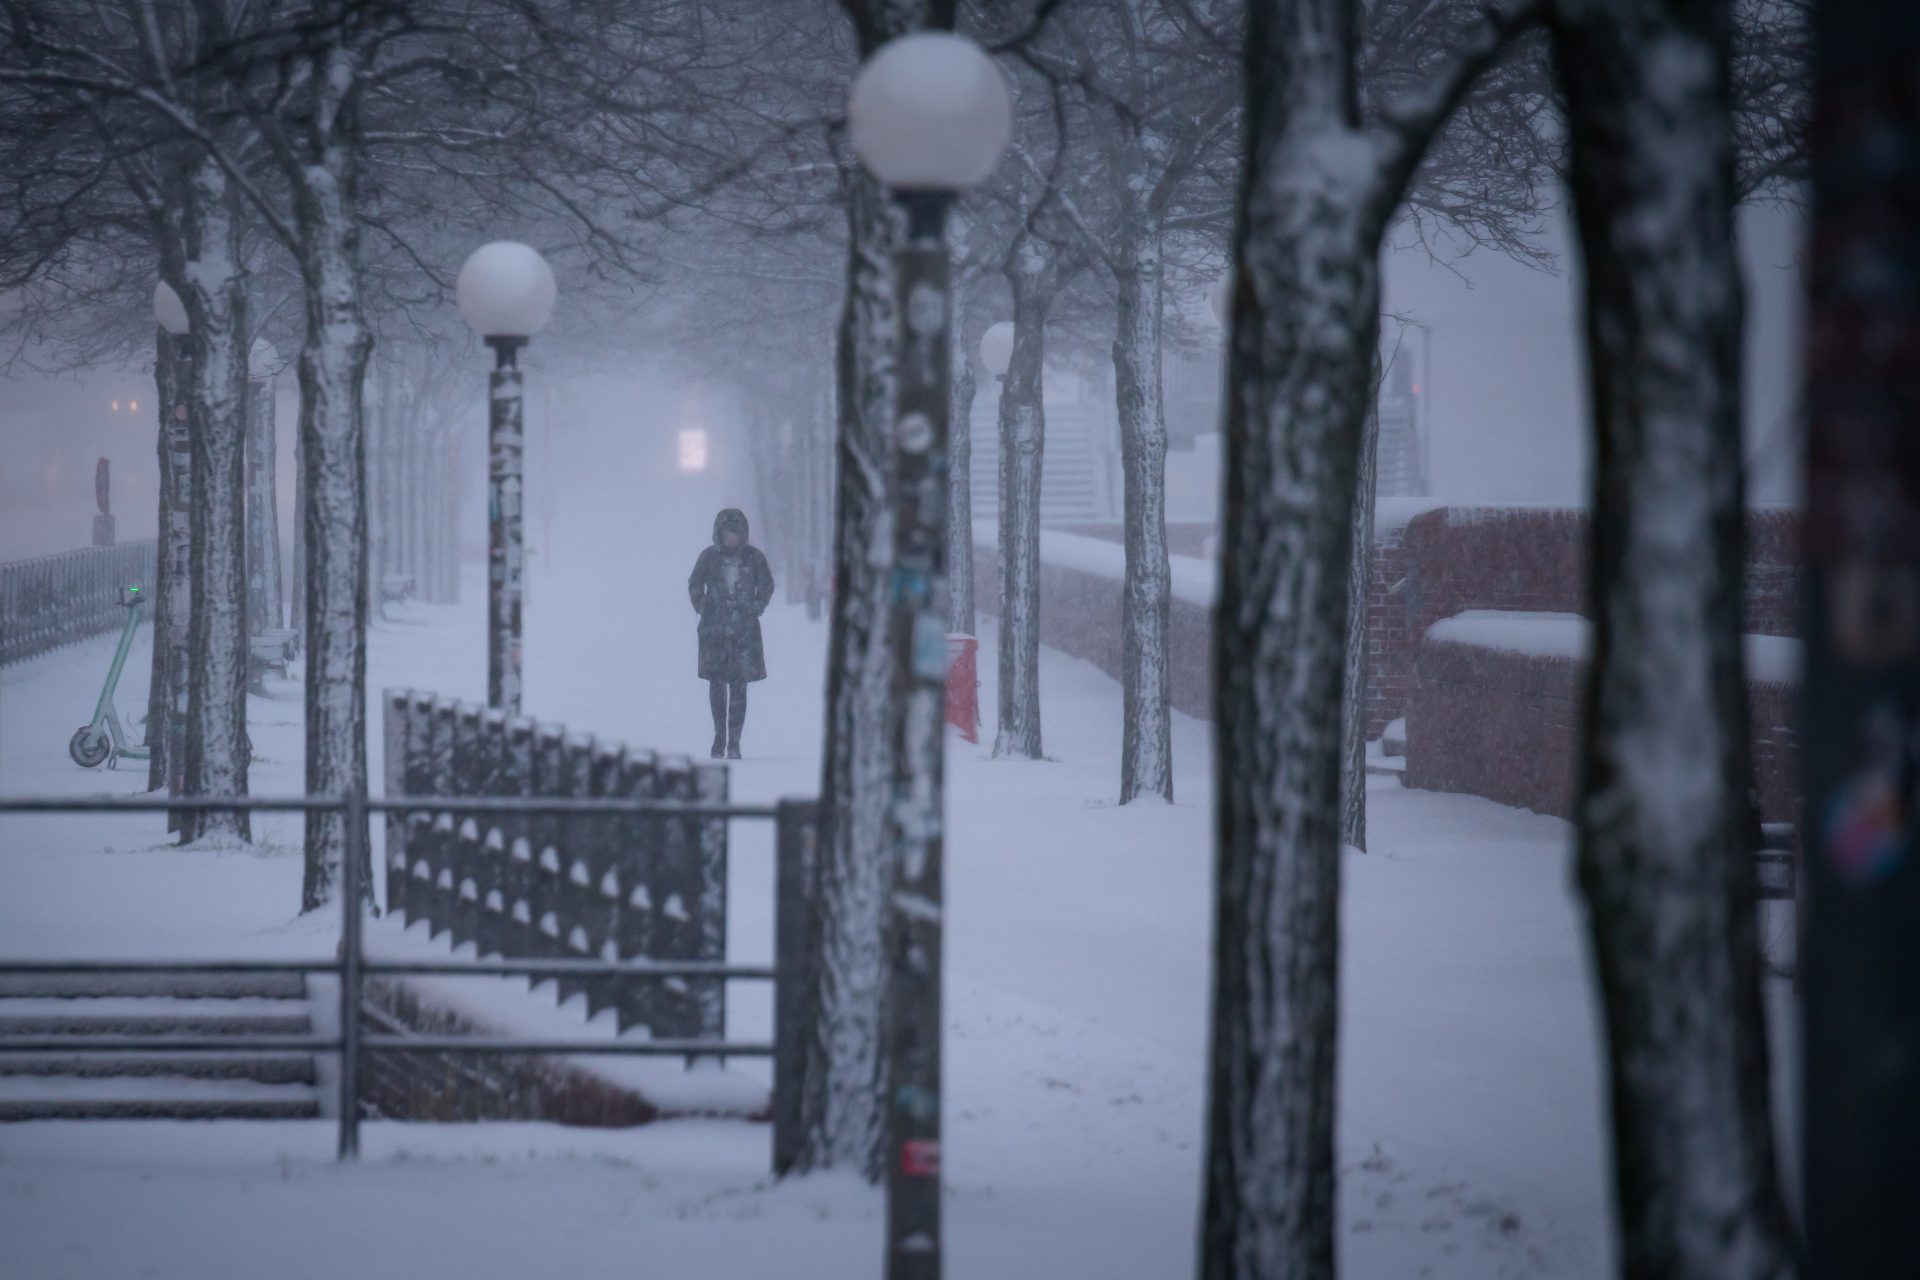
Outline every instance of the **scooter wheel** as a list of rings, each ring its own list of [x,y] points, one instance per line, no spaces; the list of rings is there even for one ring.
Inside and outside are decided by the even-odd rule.
[[[90,725],[79,728],[69,741],[69,753],[72,760],[82,768],[96,768],[107,760],[111,752],[111,743],[109,735],[105,730],[96,730]]]

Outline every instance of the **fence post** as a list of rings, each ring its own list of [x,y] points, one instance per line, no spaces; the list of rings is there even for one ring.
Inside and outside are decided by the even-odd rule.
[[[449,845],[447,862],[452,880],[446,905],[452,945],[457,949],[465,943],[477,941],[482,911],[479,886],[487,815],[466,813],[455,817]],[[462,702],[456,707],[452,753],[451,795],[470,798],[484,793],[484,718],[487,712],[477,705]]]
[[[384,793],[389,798],[407,794],[408,715],[412,694],[409,690],[387,689],[384,696]],[[390,809],[385,818],[385,867],[386,905],[389,912],[400,911],[404,920],[404,884],[408,863],[407,844],[409,815]]]
[[[346,837],[341,884],[340,1002],[341,1056],[339,1075],[340,1107],[339,1158],[352,1159],[358,1155],[360,1026],[362,995],[362,888],[360,881],[365,836],[366,798],[363,790],[350,790],[338,806],[344,810]]]
[[[597,892],[588,855],[598,818],[570,814],[562,819],[559,859],[555,944],[558,957],[579,960],[592,954],[584,926]],[[562,795],[570,799],[590,799],[593,791],[593,758],[596,745],[592,736],[568,733],[563,738],[564,757]],[[557,999],[561,1004],[589,988],[588,979],[562,977],[557,982]]]
[[[652,957],[655,949],[654,906],[649,880],[660,849],[660,822],[655,816],[631,815],[620,819],[616,859],[621,895],[617,925],[620,960]],[[620,1032],[635,1024],[654,1029],[658,1004],[654,982],[623,981],[616,1023]],[[657,760],[652,751],[627,752],[619,794],[628,799],[654,799],[658,789]]]
[[[697,903],[690,904],[694,919],[693,940],[697,960],[719,962],[726,959],[728,822],[723,816],[701,819],[697,839]],[[698,981],[694,987],[700,1037],[725,1040],[726,984],[724,978]],[[724,805],[728,800],[728,770],[722,765],[701,763],[695,766],[695,795],[701,804]]]
[[[805,1058],[805,1046],[813,1031],[806,1021],[814,960],[811,950],[809,885],[818,832],[818,804],[811,800],[782,800],[778,807],[776,838],[774,1043],[772,1099],[772,1165],[777,1177],[793,1170],[800,1147],[803,1083],[800,1068]]]

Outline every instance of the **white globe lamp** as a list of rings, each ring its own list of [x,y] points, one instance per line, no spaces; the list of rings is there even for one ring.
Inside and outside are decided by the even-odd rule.
[[[266,380],[274,377],[285,368],[286,362],[272,343],[263,338],[256,338],[252,344],[249,352],[248,365],[250,378],[256,380]]]
[[[550,266],[538,252],[525,244],[498,240],[479,247],[466,259],[456,280],[456,296],[460,313],[475,333],[493,343],[517,346],[544,327],[552,314],[558,291]]]
[[[182,301],[176,291],[165,280],[156,282],[152,302],[155,318],[160,327],[170,335],[181,336],[189,332],[189,317]]]
[[[918,32],[891,40],[866,60],[855,77],[847,109],[850,141],[863,164],[884,183],[899,190],[958,192],[978,184],[991,174],[1011,140],[1012,98],[1006,77],[985,50],[972,40],[949,32]]]
[[[1228,328],[1230,323],[1235,277],[1230,269],[1216,281],[1209,294],[1209,304],[1216,322],[1224,330]]]
[[[988,327],[982,335],[979,346],[979,356],[982,366],[990,373],[997,377],[1004,378],[1010,365],[1014,342],[1014,324],[1009,321],[999,321]]]

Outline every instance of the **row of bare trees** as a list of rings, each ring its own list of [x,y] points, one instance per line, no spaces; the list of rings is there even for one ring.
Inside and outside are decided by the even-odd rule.
[[[688,176],[736,162],[683,124],[697,105],[683,89],[704,58],[691,3],[525,4],[510,0],[308,0],[134,7],[57,0],[0,8],[0,112],[7,124],[0,164],[19,176],[4,281],[57,302],[82,277],[159,277],[181,297],[189,332],[160,355],[181,377],[192,451],[191,554],[163,547],[163,563],[191,565],[191,660],[163,674],[188,683],[185,787],[193,795],[247,793],[244,460],[247,364],[258,275],[277,267],[295,282],[300,397],[296,612],[306,637],[306,790],[319,795],[365,786],[365,639],[368,585],[367,385],[376,314],[441,300],[458,257],[500,222],[516,223],[573,248],[582,262],[608,276],[632,270],[638,231],[682,200]],[[337,814],[308,817],[305,907],[330,899],[344,839]],[[195,814],[182,836],[247,836],[244,814]],[[435,442],[433,427],[381,433],[376,445],[420,448]],[[427,537],[382,539],[418,569]],[[454,216],[465,198],[486,226]]]
[[[1726,0],[1524,0],[1508,5],[1255,0],[1242,16],[1226,5],[1167,4],[1165,29],[1204,38],[1244,59],[1243,166],[1237,184],[1217,677],[1218,909],[1202,1273],[1213,1278],[1334,1274],[1334,1125],[1340,876],[1350,586],[1377,357],[1381,245],[1395,222],[1450,228],[1526,255],[1551,179],[1568,181],[1585,265],[1596,464],[1594,584],[1598,642],[1590,695],[1579,860],[1607,1036],[1623,1271],[1640,1276],[1784,1275],[1793,1268],[1768,1112],[1748,853],[1739,610],[1738,280],[1732,250],[1732,209],[1763,175],[1791,171],[1798,99],[1790,92],[1740,96],[1736,72],[1757,39]],[[1007,276],[1017,335],[1002,411],[1004,631],[1002,749],[1038,750],[1020,671],[1025,520],[1014,521],[1044,437],[1036,415],[1046,316],[1065,283],[1097,261],[1120,293],[1114,354],[1130,476],[1129,581],[1136,635],[1153,630],[1156,413],[1154,317],[1165,293],[1154,250],[1170,219],[1148,199],[1176,142],[1141,125],[1152,113],[1134,105],[1117,146],[1120,223],[1066,155],[1074,122],[1125,98],[1109,85],[1110,41],[1073,62],[1078,34],[1117,6],[1042,5],[1007,50],[1052,88],[1049,112],[1027,104],[999,201],[971,211],[967,237]],[[827,833],[815,884],[829,978],[815,995],[822,1031],[810,1067],[807,1165],[878,1166],[882,940],[877,805],[860,781],[877,773],[878,671],[875,514],[883,508],[891,321],[885,259],[895,232],[876,194],[848,175],[848,283],[841,335],[837,592],[829,676]],[[952,4],[845,0],[862,52],[905,30],[952,25]],[[1128,690],[1128,795],[1159,790],[1151,691]],[[1769,111],[1763,160],[1737,148]],[[1799,39],[1789,23],[1760,42],[1781,50]],[[1204,130],[1190,100],[1170,110]]]

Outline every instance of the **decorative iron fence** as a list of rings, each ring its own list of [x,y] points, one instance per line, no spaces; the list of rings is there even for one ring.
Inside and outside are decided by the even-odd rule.
[[[772,1164],[777,1172],[792,1167],[798,1147],[801,1111],[800,1055],[809,1038],[806,991],[814,981],[806,887],[817,841],[817,806],[810,800],[788,800],[773,806],[719,805],[697,801],[600,798],[397,796],[370,798],[358,790],[339,797],[17,797],[0,797],[0,813],[162,812],[171,809],[341,813],[347,835],[339,894],[357,908],[341,911],[341,938],[334,958],[253,960],[0,960],[0,975],[63,975],[328,973],[339,977],[340,1029],[336,1035],[249,1036],[244,1049],[339,1054],[337,1118],[341,1159],[357,1156],[362,1108],[360,1077],[366,1053],[521,1055],[588,1054],[664,1056],[761,1056],[773,1059]],[[719,961],[612,960],[599,958],[459,959],[394,962],[366,956],[363,944],[364,887],[361,876],[368,816],[377,813],[403,818],[424,809],[442,820],[694,823],[703,826],[732,819],[770,819],[776,822],[775,966],[732,965]],[[401,1034],[367,1030],[363,1011],[366,977],[411,974],[522,976],[599,985],[623,1008],[628,987],[680,982],[773,981],[775,986],[772,1042],[730,1042],[714,1036],[560,1040],[513,1037]],[[0,1054],[188,1053],[231,1054],[237,1045],[233,1036],[135,1035],[45,1036],[28,1034],[0,1037]]]
[[[156,542],[149,540],[86,548],[48,556],[0,563],[0,665],[17,661],[123,625],[120,591],[127,585],[151,586],[155,576]]]
[[[707,806],[710,816],[419,811],[387,817],[386,901],[408,924],[425,920],[431,937],[448,932],[455,947],[472,942],[481,957],[722,962],[725,954],[727,861],[726,768],[631,748],[478,706],[413,691],[389,690],[385,701],[386,785],[389,794],[462,797],[528,796],[674,802]],[[725,1025],[725,981],[678,977],[642,986],[568,978],[556,982],[560,1002],[584,992],[589,1016],[614,1008],[620,1030],[644,1025],[655,1038],[720,1037]]]

